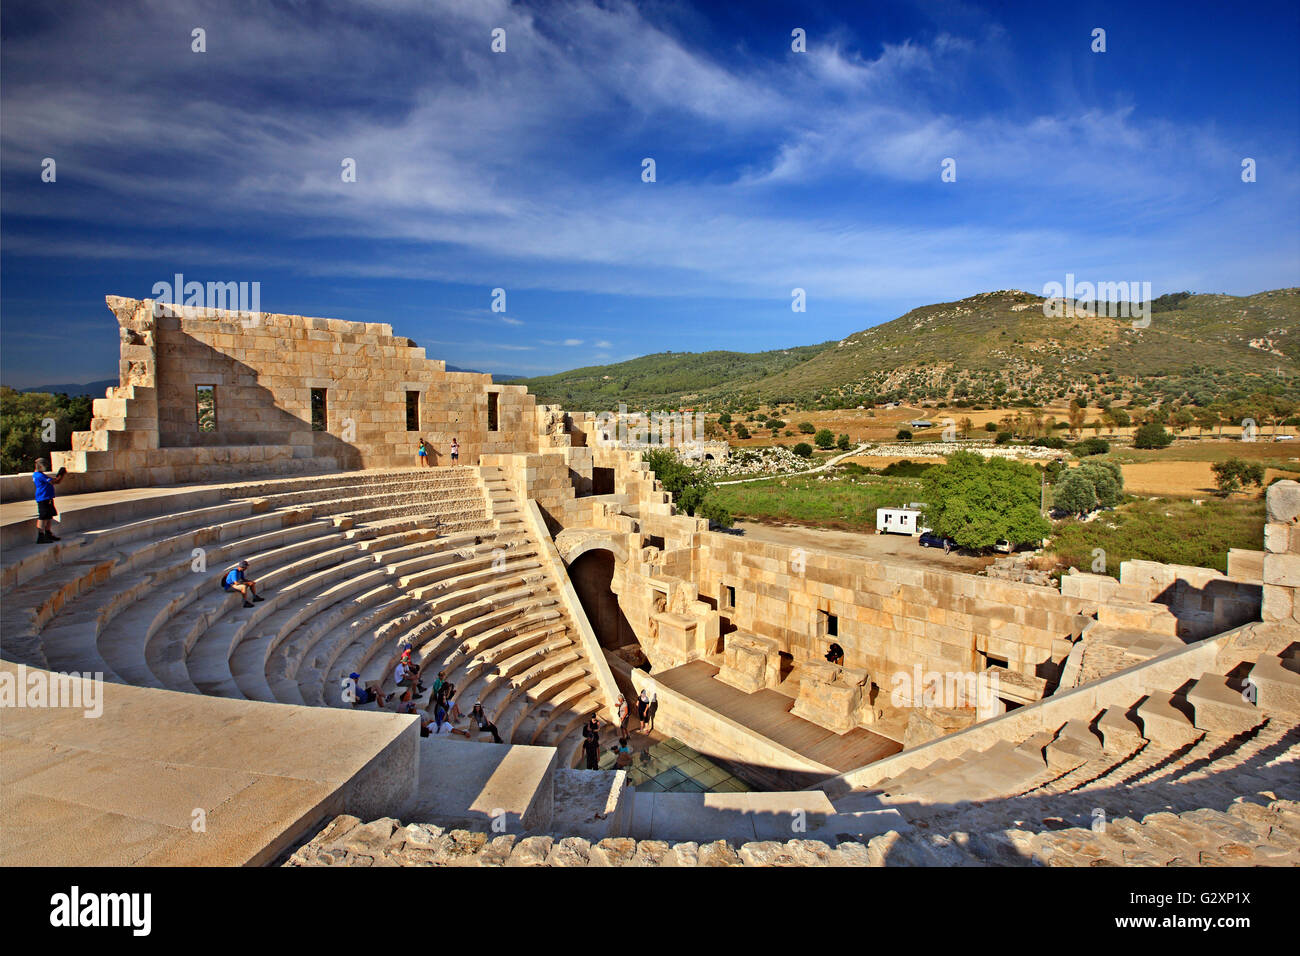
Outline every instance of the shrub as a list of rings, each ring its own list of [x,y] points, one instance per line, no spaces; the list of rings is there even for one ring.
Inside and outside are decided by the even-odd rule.
[[[1067,443],[1058,436],[1050,435],[1037,438],[1032,441],[1031,445],[1038,447],[1044,447],[1056,449],[1063,449],[1067,447]]]
[[[750,438],[751,435],[747,427],[742,423],[737,423],[735,427],[735,433],[737,438],[742,440]]]
[[[1012,441],[1013,437],[1013,433],[1008,431],[1009,432],[999,432],[995,439],[995,444],[1000,445],[1005,445]]]
[[[779,419],[772,418],[765,422],[764,427],[774,431],[778,431],[786,427],[786,422]]]
[[[1216,484],[1220,494],[1226,496],[1243,489],[1250,484],[1262,487],[1265,476],[1264,466],[1258,462],[1248,462],[1235,458],[1230,458],[1224,461],[1216,463],[1211,466],[1215,476]]]
[[[996,433],[998,430],[998,426],[996,422],[990,421],[983,426],[985,431],[989,433]]]
[[[1093,437],[1079,442],[1074,445],[1072,450],[1076,456],[1081,458],[1108,453],[1110,449],[1109,443],[1097,437]]]
[[[799,442],[791,449],[794,455],[804,458],[811,458],[813,454],[813,448],[807,442]]]
[[[838,436],[836,447],[842,451],[848,451],[851,447],[851,440],[847,434],[842,434]]]
[[[816,429],[813,423],[805,421],[799,424],[798,428],[801,434],[815,434]]]
[[[1173,437],[1160,424],[1152,422],[1142,426],[1134,434],[1134,447],[1140,449],[1163,449],[1172,443]]]
[[[900,429],[896,435],[896,439],[900,441],[911,441],[913,437],[913,433],[907,429]]]
[[[835,435],[828,429],[822,429],[817,431],[814,437],[814,442],[819,448],[828,449],[832,447],[835,441]]]

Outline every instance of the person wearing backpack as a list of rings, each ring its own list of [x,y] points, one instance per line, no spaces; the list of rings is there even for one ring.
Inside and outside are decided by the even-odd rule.
[[[222,589],[227,592],[239,592],[243,598],[243,607],[251,608],[254,602],[259,602],[265,599],[257,593],[257,581],[247,578],[245,573],[249,566],[247,559],[242,561],[227,571],[222,579]],[[252,601],[248,600],[251,593]]]

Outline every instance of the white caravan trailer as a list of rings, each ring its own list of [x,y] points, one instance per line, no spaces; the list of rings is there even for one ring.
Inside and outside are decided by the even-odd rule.
[[[916,535],[929,530],[921,524],[922,513],[919,509],[909,508],[883,508],[877,508],[876,527],[877,533],[892,533],[912,535]]]

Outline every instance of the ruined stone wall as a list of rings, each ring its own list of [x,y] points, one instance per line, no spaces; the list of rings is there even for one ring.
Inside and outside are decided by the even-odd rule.
[[[1300,482],[1286,480],[1274,483],[1268,490],[1266,500],[1265,553],[1263,561],[1262,621],[1283,624],[1300,624]]]
[[[265,313],[203,312],[162,305],[155,316],[154,302],[110,296],[106,301],[118,320],[121,341],[120,385],[95,402],[91,431],[74,435],[73,449],[58,462],[89,479],[73,485],[81,490],[210,479],[214,463],[232,470],[290,472],[306,467],[371,468],[414,466],[421,436],[435,447],[434,465],[448,464],[451,438],[460,440],[461,464],[476,464],[483,455],[537,452],[540,426],[535,399],[522,386],[494,385],[489,375],[447,372],[443,362],[429,359],[411,340],[393,335],[391,325]],[[196,386],[216,386],[216,430],[198,431]],[[326,390],[325,428],[312,429],[312,389]],[[408,431],[406,392],[418,392],[419,428]],[[495,401],[494,422],[488,408]]]
[[[718,600],[719,613],[738,629],[772,640],[796,661],[822,662],[832,641],[845,649],[845,668],[866,671],[881,689],[891,689],[890,675],[918,666],[927,671],[981,671],[988,663],[984,654],[1006,662],[1009,671],[1053,678],[1085,621],[1081,614],[1091,608],[1084,600],[1064,597],[1054,589],[795,549],[708,532],[703,538],[697,582],[701,594]],[[823,632],[828,622],[819,612],[835,616],[838,635]],[[730,606],[728,588],[734,588],[735,606]]]

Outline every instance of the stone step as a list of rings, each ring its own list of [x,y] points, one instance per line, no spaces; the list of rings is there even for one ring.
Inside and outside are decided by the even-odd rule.
[[[1300,718],[1300,664],[1295,657],[1266,656],[1261,658],[1250,670],[1249,678],[1256,690],[1258,708],[1266,714]]]
[[[1183,700],[1161,691],[1153,691],[1138,705],[1137,716],[1142,725],[1142,735],[1149,740],[1157,740],[1166,745],[1176,748],[1191,744],[1200,737],[1202,732],[1195,727],[1191,718],[1189,705]]]
[[[1197,729],[1234,735],[1256,727],[1263,719],[1258,707],[1246,700],[1239,688],[1229,685],[1229,678],[1225,675],[1206,673],[1186,692],[1186,699],[1193,709],[1193,722]]]

